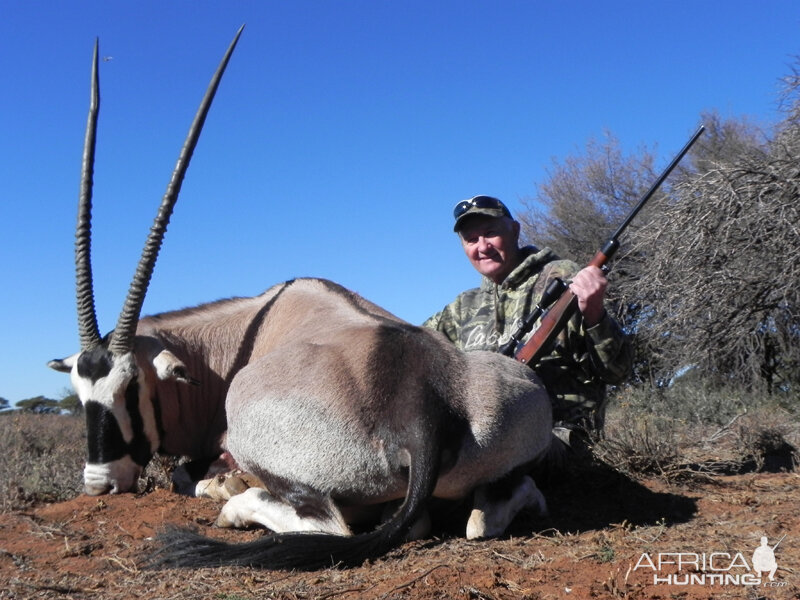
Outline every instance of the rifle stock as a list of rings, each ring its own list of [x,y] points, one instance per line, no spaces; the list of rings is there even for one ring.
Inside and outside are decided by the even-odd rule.
[[[534,331],[530,338],[514,356],[516,360],[533,367],[550,351],[555,339],[578,309],[578,300],[566,284],[559,296],[542,315],[539,327]],[[655,192],[703,132],[705,128],[701,125],[683,148],[640,200],[623,222],[606,242],[602,249],[597,252],[587,266],[605,267],[619,247],[619,237],[639,211]],[[501,352],[510,355],[516,345],[516,340],[520,340],[534,325],[533,320],[528,320],[523,324],[526,329],[515,332],[510,342],[504,346]]]
[[[525,364],[535,365],[550,348],[556,337],[563,329],[568,321],[578,309],[578,299],[567,286],[552,306],[542,317],[540,326],[536,329],[530,339],[515,355],[515,359]],[[607,254],[602,250],[597,252],[587,266],[595,266],[601,268],[607,263],[613,253]]]
[[[578,308],[578,299],[568,288],[541,319],[541,323],[529,340],[515,355],[515,359],[525,364],[535,365],[550,348],[555,339]]]

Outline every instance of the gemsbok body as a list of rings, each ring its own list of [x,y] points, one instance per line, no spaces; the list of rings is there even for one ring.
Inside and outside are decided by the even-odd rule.
[[[474,506],[465,529],[468,538],[500,535],[517,512],[527,506],[545,510],[544,498],[526,472],[550,447],[552,423],[548,395],[530,368],[492,352],[463,353],[437,332],[409,324],[337,284],[321,279],[299,279],[275,285],[259,296],[224,300],[141,319],[141,309],[168,221],[214,93],[238,39],[241,29],[225,54],[198,111],[151,232],[115,329],[107,337],[100,336],[95,313],[90,251],[92,169],[98,105],[97,46],[94,53],[91,106],[84,153],[76,251],[77,304],[81,351],[66,359],[51,361],[50,367],[69,372],[87,418],[88,456],[83,477],[89,495],[133,490],[140,472],[156,451],[211,461],[225,449],[242,469],[259,477],[265,485],[232,497],[223,508],[219,522],[228,525],[260,524],[274,532],[248,544],[231,545],[177,529],[163,534],[160,564],[188,566],[246,564],[274,568],[309,568],[357,564],[398,544],[421,518],[430,498],[461,499],[474,496]],[[403,500],[398,509],[375,529],[352,536],[350,525],[391,502]]]

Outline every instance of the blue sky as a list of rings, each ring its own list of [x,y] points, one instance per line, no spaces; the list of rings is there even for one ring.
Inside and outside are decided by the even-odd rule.
[[[0,0],[1,93],[0,98],[0,174],[4,198],[0,206],[3,293],[0,298],[0,396],[15,401],[37,395],[60,397],[69,379],[44,367],[48,359],[73,353],[78,347],[74,293],[73,239],[92,44],[100,38],[102,95],[94,193],[94,267],[98,318],[102,332],[113,327],[144,241],[200,97],[225,48],[241,23],[247,25],[209,116],[161,252],[144,309],[145,315],[236,295],[255,295],[277,282],[303,275],[333,279],[416,324],[478,281],[451,231],[451,208],[458,200],[482,193],[497,195],[518,211],[554,161],[578,152],[588,140],[611,130],[629,151],[648,145],[665,164],[696,129],[702,111],[716,109],[723,116],[745,116],[767,125],[775,121],[779,83],[800,51],[800,4],[794,0],[506,1],[286,1],[54,2]]]

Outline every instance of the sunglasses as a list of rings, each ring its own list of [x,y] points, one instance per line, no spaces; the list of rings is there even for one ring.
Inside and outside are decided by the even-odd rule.
[[[456,220],[472,208],[479,208],[484,209],[486,208],[502,210],[504,214],[509,217],[511,216],[506,206],[498,199],[488,196],[475,196],[477,197],[462,201],[456,204],[453,210],[453,215]]]

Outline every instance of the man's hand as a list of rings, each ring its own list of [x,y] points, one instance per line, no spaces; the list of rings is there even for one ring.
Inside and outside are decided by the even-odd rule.
[[[595,325],[604,317],[605,309],[603,304],[605,292],[608,282],[602,270],[594,266],[587,266],[575,275],[569,287],[578,299],[578,306],[583,316],[584,323],[587,328]]]

